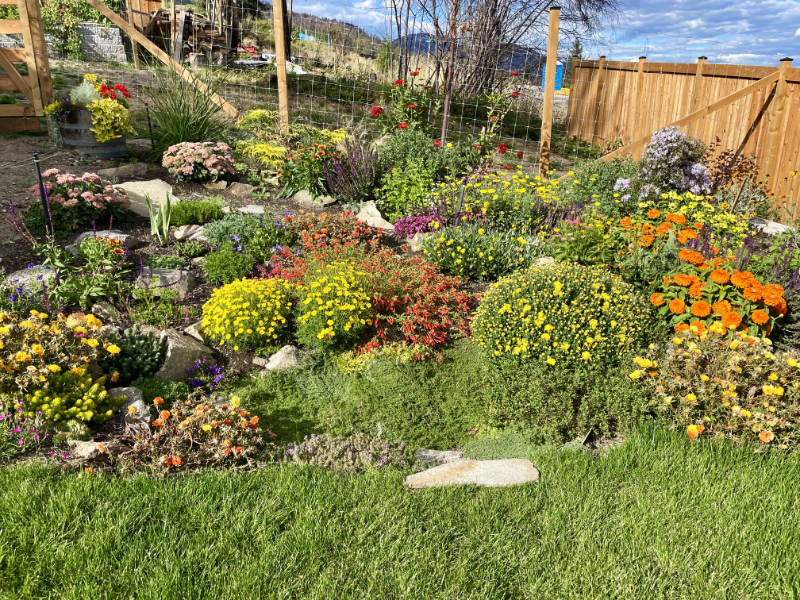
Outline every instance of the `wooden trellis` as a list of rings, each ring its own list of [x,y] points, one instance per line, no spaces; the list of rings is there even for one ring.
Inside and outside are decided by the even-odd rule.
[[[0,68],[3,74],[0,78],[0,93],[19,92],[23,97],[14,104],[0,104],[0,132],[40,130],[39,118],[44,116],[44,107],[53,101],[53,87],[42,23],[39,0],[0,0],[0,5],[17,5],[19,12],[19,19],[10,19],[0,20],[0,34],[18,34],[22,36],[23,48],[0,48]],[[26,65],[27,73],[21,65]]]

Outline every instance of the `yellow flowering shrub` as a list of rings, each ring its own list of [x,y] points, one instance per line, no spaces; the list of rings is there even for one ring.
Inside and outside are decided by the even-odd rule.
[[[357,343],[374,318],[374,309],[366,287],[367,274],[356,269],[352,263],[345,261],[337,261],[321,267],[306,278],[306,284],[301,290],[301,299],[299,305],[297,339],[308,346],[327,348],[339,347],[344,348]]]
[[[256,349],[276,344],[286,332],[292,310],[295,304],[293,286],[284,280],[274,279],[240,279],[214,290],[210,298],[203,306],[202,329],[204,334],[221,345],[230,345],[236,350],[241,348]]]
[[[571,263],[558,263],[552,266],[534,267],[513,273],[493,284],[482,298],[473,322],[474,339],[489,355],[495,357],[512,356],[520,359],[541,361],[553,366],[569,363],[588,364],[612,364],[623,354],[635,348],[647,332],[648,303],[630,286],[601,267],[587,267]]]
[[[89,423],[99,424],[111,418],[124,397],[111,397],[105,387],[106,377],[101,377],[94,380],[84,367],[74,367],[68,371],[51,374],[46,388],[41,388],[25,396],[24,405],[29,417],[33,417],[39,411],[48,422],[56,423],[73,420]]]
[[[34,392],[38,389],[47,389],[53,377],[75,368],[85,368],[89,363],[120,351],[118,347],[110,343],[100,331],[102,322],[93,315],[52,315],[32,310],[27,318],[18,318],[0,310],[0,397],[13,397]]]
[[[769,340],[752,337],[742,331],[732,339],[704,334],[698,339],[687,331],[675,336],[666,352],[663,347],[651,346],[649,352],[634,359],[636,367],[629,375],[631,379],[639,381],[649,392],[651,409],[669,419],[676,427],[685,428],[687,436],[693,439],[701,436],[724,436],[740,442],[752,441],[760,447],[795,448],[800,440],[800,358],[796,351],[782,352],[774,350]]]

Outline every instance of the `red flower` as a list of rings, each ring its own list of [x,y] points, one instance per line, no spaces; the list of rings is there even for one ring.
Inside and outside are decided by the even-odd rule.
[[[498,153],[503,154],[507,153],[508,148],[507,144],[503,143],[499,143],[501,144],[498,144],[497,149]]]
[[[419,71],[410,71],[410,75],[413,76],[417,76],[419,75]]]
[[[511,170],[515,167],[512,165],[506,164],[505,163],[504,168],[508,170]]]
[[[516,155],[518,159],[522,159],[524,155],[523,151],[519,150],[521,151],[517,151]]]
[[[482,146],[478,144],[474,144],[476,145],[473,145],[473,148],[477,150],[481,150],[482,148]]]
[[[435,140],[433,143],[434,146],[437,147],[441,147],[442,143],[440,140]]]
[[[108,86],[104,84],[103,83],[100,87],[99,93],[103,96],[108,96],[109,90]]]
[[[518,90],[513,90],[510,95],[511,95],[512,98],[516,98],[519,97],[519,93],[520,94]]]
[[[401,130],[404,130],[408,128],[408,123],[406,122],[402,122],[398,124],[397,128]]]
[[[370,111],[371,117],[376,118],[381,115],[384,111],[382,107],[378,106],[373,106],[371,110]]]
[[[394,83],[395,86],[400,86],[404,84],[406,82],[402,79],[397,79]]]
[[[514,70],[512,70],[511,73],[512,76],[518,76],[519,74],[519,72]]]
[[[409,104],[408,103],[407,108],[412,109],[414,109],[418,108],[418,105],[414,104]]]

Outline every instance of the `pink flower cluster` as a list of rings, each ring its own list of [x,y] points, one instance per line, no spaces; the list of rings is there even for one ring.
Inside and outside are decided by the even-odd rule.
[[[169,147],[164,153],[162,159],[162,165],[179,181],[216,181],[225,177],[236,175],[236,172],[230,146],[221,142],[183,142]]]
[[[80,176],[70,173],[63,173],[57,169],[49,169],[42,173],[43,183],[51,204],[56,204],[66,208],[73,208],[79,205],[103,211],[111,205],[116,205],[120,208],[126,208],[130,205],[125,190],[113,186],[111,182],[94,173],[85,173]],[[28,188],[33,193],[39,193],[38,184]]]

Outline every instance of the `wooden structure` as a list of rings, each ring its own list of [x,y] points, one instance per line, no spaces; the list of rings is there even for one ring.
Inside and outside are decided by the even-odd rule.
[[[781,60],[779,68],[772,67],[711,64],[702,56],[697,63],[650,63],[643,57],[637,62],[608,61],[602,56],[598,61],[575,61],[568,112],[567,136],[607,146],[622,141],[623,147],[605,156],[605,160],[629,154],[638,159],[653,131],[671,125],[679,126],[690,135],[709,143],[719,138],[722,146],[757,158],[768,190],[791,219],[800,217],[800,177],[789,174],[800,170],[800,124],[789,116],[800,112],[800,68],[792,68],[792,59]]]
[[[14,20],[0,20],[0,34],[22,34],[23,48],[0,48],[0,66],[4,75],[0,79],[0,93],[19,92],[25,99],[15,104],[0,104],[0,131],[38,131],[44,107],[53,101],[53,87],[38,0],[0,0],[0,5],[17,5],[20,19]],[[28,74],[21,74],[16,65],[26,64]]]
[[[540,143],[540,154],[539,173],[543,178],[548,173],[550,160],[550,150],[556,71],[560,16],[560,8],[554,7],[550,9],[547,54],[543,103]]]

